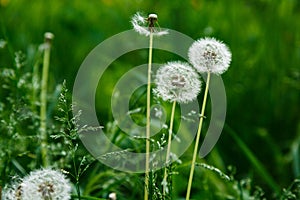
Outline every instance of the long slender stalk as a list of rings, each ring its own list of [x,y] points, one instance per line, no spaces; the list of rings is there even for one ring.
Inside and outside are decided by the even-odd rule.
[[[42,75],[41,92],[40,99],[41,103],[40,110],[40,122],[41,150],[42,162],[44,167],[50,166],[49,165],[49,161],[47,147],[47,135],[46,122],[47,118],[46,114],[47,108],[47,89],[48,83],[47,85],[48,79],[48,75],[50,59],[51,42],[53,38],[54,37],[52,33],[45,33],[44,55],[43,62],[43,70]]]
[[[171,143],[172,139],[173,125],[175,113],[176,103],[176,101],[174,101],[172,107],[171,117],[170,122],[169,132],[168,139],[168,143],[166,157],[166,166],[164,171],[163,186],[163,195],[165,196],[167,184],[166,185],[167,181],[167,176],[168,178],[167,170],[167,166],[169,163],[170,157]]]
[[[199,125],[197,133],[195,145],[193,155],[191,166],[190,173],[187,190],[186,196],[186,200],[188,200],[190,199],[190,195],[191,191],[193,177],[196,160],[197,156],[199,143],[201,132],[204,116],[205,109],[206,105],[206,103],[208,92],[210,80],[210,72],[208,72],[207,75],[206,87],[205,90],[203,102],[201,111]]]
[[[73,161],[74,171],[76,179],[76,183],[75,184],[76,188],[77,196],[78,199],[81,200],[81,196],[79,182],[79,176],[80,176],[77,169],[76,165],[75,156],[75,151],[72,150],[72,155],[73,153],[72,157]],[[73,148],[74,150],[74,147]]]
[[[149,158],[150,150],[150,111],[151,91],[151,75],[152,59],[153,39],[153,34],[151,30],[149,40],[149,50],[148,69],[148,73],[147,92],[147,100],[146,127],[146,154],[145,173],[145,181],[144,196],[144,200],[148,200],[148,196],[149,196],[148,192],[149,184],[149,169],[150,169],[149,165],[150,157]]]

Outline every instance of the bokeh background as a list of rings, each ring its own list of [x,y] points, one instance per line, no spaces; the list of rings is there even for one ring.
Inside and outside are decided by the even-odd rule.
[[[167,1],[123,0],[95,0],[91,1],[73,0],[32,1],[22,0],[0,0],[0,39],[7,41],[7,47],[0,49],[0,68],[14,65],[14,52],[21,51],[28,55],[28,63],[33,62],[30,56],[43,41],[44,32],[49,31],[55,34],[51,55],[50,78],[50,92],[54,90],[56,84],[67,81],[68,88],[72,89],[72,85],[81,63],[90,51],[97,45],[106,39],[118,33],[132,28],[130,18],[138,11],[158,14],[160,26],[176,30],[196,39],[207,36],[214,37],[225,42],[231,50],[233,55],[231,67],[222,77],[226,88],[228,106],[227,111],[226,126],[215,148],[206,159],[208,163],[226,171],[229,166],[234,166],[237,179],[250,178],[254,185],[258,185],[268,192],[274,192],[277,188],[288,187],[292,181],[300,176],[300,43],[300,1],[296,0],[192,0],[181,1],[179,0]],[[147,51],[137,56],[131,53],[123,61],[114,63],[113,74],[121,75],[132,66],[146,63]],[[114,81],[119,76],[108,78],[106,87],[101,89],[101,94],[104,99],[98,110],[101,119],[107,122],[112,120],[107,106]],[[188,169],[176,178],[180,181],[187,181]],[[191,148],[184,156],[189,157],[192,151]],[[163,62],[168,61],[159,56],[158,60]],[[175,184],[175,188],[181,187]]]

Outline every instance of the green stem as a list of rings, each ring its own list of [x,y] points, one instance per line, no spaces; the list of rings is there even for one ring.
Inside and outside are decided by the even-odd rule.
[[[197,133],[195,145],[193,155],[191,166],[190,173],[187,190],[186,196],[186,200],[188,200],[190,199],[190,195],[191,191],[193,177],[196,160],[197,156],[199,143],[201,132],[204,116],[205,109],[206,105],[206,103],[208,92],[210,80],[210,72],[208,72],[207,75],[206,87],[205,90],[203,102],[201,112],[200,118],[199,125]]]
[[[151,88],[151,75],[152,57],[153,39],[153,34],[154,33],[150,32],[149,47],[149,51],[148,70],[148,74],[147,93],[147,100],[146,127],[146,154],[145,173],[145,181],[144,196],[144,200],[148,200],[148,196],[149,180],[149,171],[150,149],[150,114]]]
[[[79,180],[77,176],[76,181],[76,187],[77,197],[79,200],[84,199],[81,195],[80,192]]]
[[[41,153],[43,166],[45,167],[49,166],[49,161],[47,149],[47,135],[46,122],[47,118],[46,114],[47,108],[47,89],[48,83],[47,85],[48,79],[48,75],[50,59],[51,41],[53,37],[52,33],[51,35],[50,33],[45,33],[45,42],[44,47],[45,45],[43,64],[42,80],[41,87],[41,92],[40,99],[41,103],[40,110],[40,123],[41,143]],[[50,34],[50,38],[49,35],[49,34]]]
[[[171,143],[172,139],[173,125],[175,113],[176,103],[176,101],[174,101],[172,107],[171,117],[170,122],[169,132],[168,139],[168,143],[166,157],[166,166],[164,171],[164,175],[163,182],[164,182],[163,187],[163,196],[165,196],[166,190],[167,177],[168,177],[167,171],[167,167],[169,163],[170,157]]]
[[[72,155],[74,170],[75,175],[76,179],[76,185],[75,183],[76,188],[77,196],[78,199],[81,200],[81,196],[79,182],[79,177],[80,179],[79,175],[80,176],[77,169],[76,164],[75,157],[75,153],[74,148],[75,150],[74,146],[71,150],[73,155]]]

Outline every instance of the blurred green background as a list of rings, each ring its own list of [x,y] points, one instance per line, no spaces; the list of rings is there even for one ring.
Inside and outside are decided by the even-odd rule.
[[[125,0],[97,0],[92,1],[72,0],[33,1],[23,0],[0,0],[0,39],[7,41],[7,47],[0,49],[0,68],[13,66],[14,52],[21,50],[29,56],[43,41],[43,34],[47,31],[52,31],[55,35],[51,57],[50,80],[52,91],[56,84],[61,82],[65,79],[70,90],[81,63],[90,51],[101,42],[113,35],[132,28],[129,19],[138,11],[158,14],[160,26],[176,30],[196,39],[206,36],[212,36],[225,42],[231,50],[233,55],[231,67],[222,77],[226,88],[228,106],[227,111],[226,126],[213,152],[208,156],[207,160],[212,159],[214,165],[226,171],[226,166],[235,166],[238,178],[251,177],[254,183],[261,186],[267,191],[273,189],[264,173],[268,172],[276,184],[281,187],[287,187],[292,180],[300,176],[300,44],[300,0],[189,0],[183,1],[177,0],[167,1]],[[134,60],[135,64],[146,64],[147,54],[142,54],[136,57],[131,53],[132,58],[115,64],[114,73],[121,74],[132,65],[130,61]],[[104,121],[112,120],[107,112],[106,101],[99,108],[99,112]],[[101,95],[109,96],[113,82],[118,77],[112,77]],[[262,162],[262,166],[257,165],[256,161]],[[182,179],[187,181],[187,176]],[[219,159],[213,159],[216,155]]]

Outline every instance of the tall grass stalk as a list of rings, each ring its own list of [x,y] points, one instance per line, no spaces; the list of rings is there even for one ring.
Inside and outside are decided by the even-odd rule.
[[[148,68],[148,72],[147,91],[147,98],[146,125],[146,154],[145,173],[145,181],[144,196],[144,200],[148,200],[148,196],[149,196],[148,192],[149,184],[149,172],[150,166],[149,168],[150,154],[150,114],[151,90],[151,77],[152,59],[153,39],[153,35],[152,31],[150,31],[149,42],[149,51]]]
[[[167,183],[166,185],[167,181],[167,176],[168,178],[167,169],[167,165],[169,164],[170,158],[171,143],[172,139],[173,127],[174,117],[175,115],[176,101],[174,101],[172,106],[172,110],[171,114],[170,123],[168,139],[168,143],[166,157],[166,166],[164,171],[163,186],[163,193],[164,197],[167,190]]]
[[[47,120],[46,111],[47,113],[47,96],[48,76],[50,60],[51,43],[54,36],[52,33],[51,33],[46,32],[44,36],[45,37],[44,52],[43,65],[42,78],[41,85],[40,104],[41,102],[40,109],[40,128],[41,146],[42,165],[45,167],[49,166],[49,161],[47,149]]]
[[[186,196],[186,200],[189,200],[191,191],[193,177],[196,161],[198,150],[199,143],[201,132],[203,122],[206,103],[209,88],[210,80],[210,73],[208,70],[207,75],[206,86],[204,96],[201,112],[200,116],[199,125],[196,138],[195,144],[192,161],[191,166],[190,173],[187,190]]]

